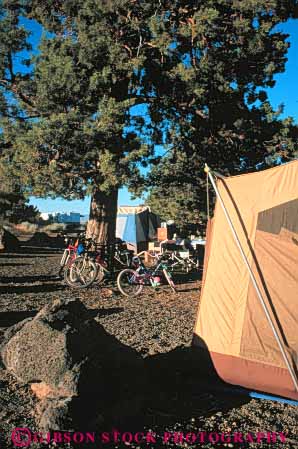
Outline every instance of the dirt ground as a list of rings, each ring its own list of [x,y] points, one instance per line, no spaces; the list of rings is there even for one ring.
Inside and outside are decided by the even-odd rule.
[[[34,247],[23,247],[20,253],[0,254],[0,340],[6,328],[30,316],[34,316],[46,303],[57,297],[77,297],[93,312],[97,321],[122,344],[136,350],[136,356],[144,359],[150,382],[141,413],[130,416],[121,416],[121,424],[105,421],[97,432],[106,431],[105,441],[98,439],[95,445],[84,443],[78,444],[72,443],[66,447],[99,447],[166,448],[172,447],[207,448],[240,447],[245,448],[298,448],[298,408],[291,405],[265,400],[251,399],[246,396],[218,390],[212,383],[201,379],[195,366],[200,364],[191,347],[192,335],[199,297],[201,284],[199,276],[179,277],[178,294],[174,295],[166,285],[159,292],[147,291],[137,298],[126,298],[121,296],[114,287],[108,286],[100,289],[98,285],[83,291],[71,290],[57,278],[61,251]],[[17,427],[28,428],[38,432],[33,413],[35,399],[28,386],[20,384],[1,366],[0,374],[0,448],[14,447],[11,442],[11,431]],[[135,440],[136,431],[149,435],[146,443],[129,441],[131,434]],[[277,443],[269,442],[267,432],[277,433]],[[123,432],[128,432],[126,444],[120,441],[123,436]],[[115,428],[120,429],[120,436],[112,433]],[[226,434],[225,438],[216,441],[220,434]],[[279,432],[286,436],[283,442]],[[56,447],[62,447],[58,442]],[[41,444],[37,447],[47,447]]]

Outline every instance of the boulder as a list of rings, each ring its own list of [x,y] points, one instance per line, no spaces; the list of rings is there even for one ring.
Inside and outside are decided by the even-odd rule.
[[[90,353],[90,340],[84,341],[86,337],[86,310],[80,301],[72,301],[63,304],[61,300],[56,300],[53,304],[47,305],[33,318],[18,323],[17,328],[10,329],[6,334],[9,338],[1,353],[4,364],[17,378],[21,383],[44,382],[57,388],[65,376],[69,376],[68,372],[70,368],[75,373],[76,361],[80,361]]]
[[[11,251],[9,252],[17,251],[20,247],[19,241],[18,241],[17,237],[16,237],[6,229],[5,228],[0,226],[0,251],[7,251],[5,252]]]
[[[74,429],[91,422],[99,416],[111,417],[118,413],[123,404],[127,405],[127,414],[132,404],[134,411],[141,405],[145,383],[143,361],[134,350],[123,345],[105,331],[103,327],[94,320],[84,305],[78,299],[66,300],[58,299],[47,305],[33,318],[29,318],[7,330],[0,349],[4,366],[23,384],[29,384],[39,401],[36,414],[40,430],[46,431]]]
[[[65,245],[64,239],[60,236],[55,237],[51,236],[50,236],[45,232],[35,232],[33,236],[26,242],[27,245],[40,247],[59,248],[63,248]]]

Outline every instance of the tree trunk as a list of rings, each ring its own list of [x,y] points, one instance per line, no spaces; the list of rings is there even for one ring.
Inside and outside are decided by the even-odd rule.
[[[113,243],[115,239],[116,229],[117,206],[118,194],[118,189],[113,190],[108,194],[99,190],[98,188],[94,188],[91,200],[89,220],[87,226],[87,236],[88,238],[92,237],[97,243],[104,244],[108,244]]]
[[[4,251],[5,250],[4,235],[4,229],[1,223],[0,224],[0,251]]]

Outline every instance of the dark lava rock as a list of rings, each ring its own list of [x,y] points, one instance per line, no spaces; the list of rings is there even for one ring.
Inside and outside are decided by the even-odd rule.
[[[49,236],[46,232],[35,232],[33,236],[27,241],[27,245],[34,246],[45,247],[58,248],[62,248],[66,245],[65,244],[63,237],[60,236],[54,237]]]
[[[75,366],[75,360],[82,360],[82,352],[87,355],[90,350],[90,341],[83,341],[82,338],[86,334],[85,323],[87,317],[85,307],[78,301],[63,302],[57,300],[51,304],[46,306],[32,319],[28,319],[18,324],[7,332],[1,353],[3,361],[7,369],[13,373],[22,383],[43,382],[57,387],[61,381],[71,367]],[[81,338],[79,343],[79,333]]]
[[[103,327],[94,320],[84,305],[77,299],[72,300],[58,299],[47,305],[33,318],[26,319],[6,331],[1,348],[2,359],[6,368],[23,384],[32,384],[32,389],[42,401],[39,405],[37,414],[40,427],[45,430],[53,430],[75,428],[77,423],[82,424],[82,416],[89,422],[103,412],[108,416],[119,413],[119,404],[133,404],[134,413],[136,402],[140,405],[144,387],[144,372],[142,359],[135,351],[123,345],[105,331]]]
[[[20,246],[18,239],[11,233],[3,227],[0,227],[0,251],[6,251],[6,252],[18,250]]]

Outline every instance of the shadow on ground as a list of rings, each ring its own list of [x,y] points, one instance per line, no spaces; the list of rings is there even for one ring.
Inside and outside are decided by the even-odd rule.
[[[10,263],[0,263],[0,266],[3,267],[17,267],[24,266],[35,265],[32,263],[12,263],[8,262]],[[1,278],[2,280],[2,277]]]
[[[0,252],[0,259],[6,258],[4,259],[26,258],[30,258],[46,256],[52,257],[56,254],[61,253],[64,247],[50,247],[39,245],[22,245],[17,249],[6,252]]]
[[[202,278],[202,271],[200,270],[201,271],[190,272],[192,273],[178,272],[173,272],[172,275],[174,281],[177,285],[182,284],[186,284],[190,283],[190,284],[201,280]]]
[[[35,310],[31,310],[33,311],[21,311],[1,312],[0,315],[0,327],[7,327],[12,326],[19,322],[28,318],[34,317],[37,313],[39,311]]]
[[[0,283],[6,284],[7,283],[16,283],[14,284],[22,283],[27,284],[25,283],[44,282],[51,282],[56,280],[57,282],[57,276],[55,275],[29,275],[27,276],[1,276],[0,281]]]
[[[193,347],[188,348],[179,348],[164,354],[157,355],[146,358],[144,362],[145,376],[148,381],[146,390],[143,413],[139,415],[136,424],[136,419],[124,421],[125,425],[134,423],[141,427],[151,427],[156,425],[160,427],[172,426],[178,423],[189,423],[191,419],[201,418],[201,420],[219,411],[223,412],[240,405],[247,403],[250,399],[244,396],[227,397],[223,389],[228,386],[217,376],[212,363],[208,355]]]
[[[102,431],[107,433],[111,439],[110,444],[105,443],[103,447],[116,448],[118,442],[113,441],[113,432],[116,428],[122,435],[127,432],[132,434],[148,432],[154,436],[150,445],[145,441],[129,444],[134,448],[181,447],[173,440],[175,432],[192,433],[207,432],[206,419],[217,414],[223,415],[230,410],[249,402],[251,398],[241,395],[234,395],[228,394],[223,390],[227,385],[218,378],[209,360],[205,358],[203,362],[199,351],[194,348],[179,348],[164,354],[148,357],[144,361],[137,352],[125,346],[110,336],[116,349],[113,355],[117,360],[122,360],[125,353],[125,362],[120,370],[113,368],[115,362],[110,359],[109,383],[100,399],[100,403],[103,408],[104,420],[98,430],[99,439]],[[188,448],[198,448],[198,441],[193,444],[187,443]],[[164,443],[165,432],[170,433],[169,441]],[[219,428],[214,427],[212,432],[219,432]],[[201,447],[215,447],[208,444]],[[87,426],[86,430],[92,431],[91,427]],[[121,442],[119,447],[127,447]],[[86,424],[82,422],[81,427],[85,428]],[[244,443],[243,448],[250,447]]]
[[[0,294],[21,294],[42,293],[47,293],[51,292],[60,291],[66,289],[66,286],[56,283],[57,284],[53,284],[31,285],[8,285],[0,286]]]

